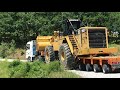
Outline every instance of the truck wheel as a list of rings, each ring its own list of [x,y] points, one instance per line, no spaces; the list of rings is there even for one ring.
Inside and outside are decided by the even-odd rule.
[[[101,71],[101,67],[97,64],[94,64],[93,67],[94,72],[100,72]]]
[[[59,49],[59,58],[60,62],[63,66],[65,69],[73,69],[73,60],[74,62],[72,54],[68,45],[69,44],[62,44]]]
[[[53,47],[51,46],[47,46],[45,49],[45,63],[50,63],[50,61],[54,61],[55,59],[55,54],[53,50]]]
[[[86,64],[86,71],[92,71],[93,69],[91,64]]]
[[[103,73],[105,74],[111,72],[111,69],[109,65],[108,64],[104,64],[102,67]]]
[[[31,62],[31,57],[28,57],[27,60],[29,62]]]
[[[32,61],[30,55],[27,59],[28,62],[32,62],[33,60]]]
[[[85,69],[85,64],[81,63],[80,65],[79,63],[79,70],[84,71],[85,71],[86,67]]]

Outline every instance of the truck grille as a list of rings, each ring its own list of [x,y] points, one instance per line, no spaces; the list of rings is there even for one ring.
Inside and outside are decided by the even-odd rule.
[[[89,40],[89,47],[92,48],[106,48],[106,37],[105,30],[103,29],[98,29],[100,30],[96,29],[90,29],[88,30]]]

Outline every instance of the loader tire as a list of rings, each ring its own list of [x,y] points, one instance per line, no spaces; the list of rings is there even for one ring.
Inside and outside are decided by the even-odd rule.
[[[51,46],[47,46],[45,49],[45,63],[50,63],[50,62],[55,60],[55,54],[53,50],[53,47]]]
[[[59,49],[59,58],[60,62],[64,69],[73,69],[74,59],[69,47],[68,44],[62,44]]]

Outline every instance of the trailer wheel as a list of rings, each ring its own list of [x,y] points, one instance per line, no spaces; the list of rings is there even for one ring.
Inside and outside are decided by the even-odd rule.
[[[81,65],[80,63],[78,68],[80,69],[78,70],[85,71],[86,67],[85,69],[85,64],[81,63]]]
[[[93,69],[91,64],[86,64],[86,71],[92,71]]]
[[[96,64],[94,64],[93,67],[94,72],[100,72],[101,70],[101,69],[100,65]]]
[[[50,63],[50,61],[54,61],[55,59],[55,54],[53,50],[53,47],[51,46],[47,46],[45,49],[45,63]]]
[[[60,62],[63,66],[65,69],[73,69],[73,60],[74,62],[72,54],[68,45],[69,44],[62,44],[59,49],[59,58]]]
[[[109,73],[111,72],[111,68],[110,65],[106,64],[105,63],[102,67],[103,72],[104,74]]]

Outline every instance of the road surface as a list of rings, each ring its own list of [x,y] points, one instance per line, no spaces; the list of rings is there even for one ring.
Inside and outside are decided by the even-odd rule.
[[[90,72],[85,71],[73,70],[69,70],[67,71],[72,72],[76,74],[80,75],[81,78],[120,78],[120,71],[119,73],[115,72],[117,73],[114,72],[114,73],[105,74],[101,72],[96,73],[92,71]]]
[[[0,61],[6,61],[11,62],[15,60],[16,59],[0,59]],[[21,60],[19,61],[26,62],[27,62],[27,60]]]

